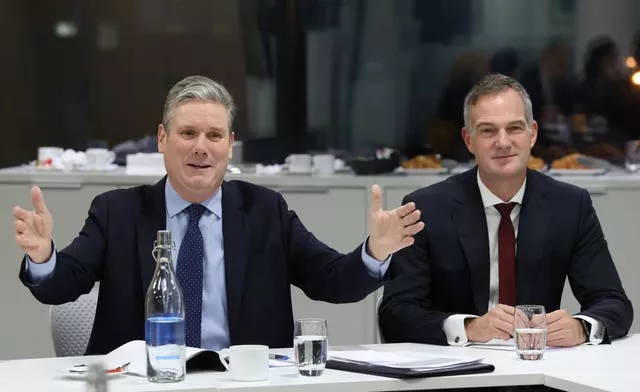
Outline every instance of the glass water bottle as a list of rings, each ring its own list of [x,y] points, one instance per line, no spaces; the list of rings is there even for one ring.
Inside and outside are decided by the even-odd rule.
[[[186,371],[185,336],[185,306],[181,288],[174,270],[172,256],[173,244],[169,230],[162,230],[157,232],[157,236],[152,253],[157,263],[154,274],[146,295],[146,309],[145,332],[147,367],[147,376],[149,381],[162,383],[175,382],[184,380]]]

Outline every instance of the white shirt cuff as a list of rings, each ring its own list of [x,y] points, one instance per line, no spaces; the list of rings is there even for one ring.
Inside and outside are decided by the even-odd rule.
[[[590,334],[588,338],[586,343],[594,345],[598,345],[603,341],[604,335],[604,325],[600,322],[591,317],[584,315],[575,315],[574,318],[581,319],[587,322],[591,325]]]
[[[463,314],[455,314],[446,318],[443,324],[443,330],[447,338],[448,344],[454,346],[464,346],[468,344],[468,338],[467,338],[464,324],[464,320],[468,318],[474,318],[479,317],[475,315]]]
[[[377,260],[368,254],[366,250],[367,249],[368,237],[364,242],[362,246],[361,257],[366,268],[368,272],[373,278],[380,279],[384,276],[389,267],[392,256],[391,254],[383,263]]]
[[[52,276],[55,268],[57,258],[56,255],[55,245],[52,250],[52,254],[49,260],[43,263],[36,263],[31,260],[28,255],[25,255],[26,262],[25,265],[25,271],[27,274],[27,276],[31,283],[37,284],[47,279]]]

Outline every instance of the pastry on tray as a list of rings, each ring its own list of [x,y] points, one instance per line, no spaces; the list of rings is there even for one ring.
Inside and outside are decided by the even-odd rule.
[[[442,167],[441,162],[439,156],[435,155],[417,155],[411,159],[403,162],[401,166],[406,169],[438,169]]]
[[[579,153],[572,153],[555,160],[551,164],[551,169],[573,169],[578,170],[587,169],[589,168],[577,162],[580,155]]]
[[[528,162],[528,168],[534,170],[543,170],[545,166],[545,164],[544,160],[538,157],[531,155]]]

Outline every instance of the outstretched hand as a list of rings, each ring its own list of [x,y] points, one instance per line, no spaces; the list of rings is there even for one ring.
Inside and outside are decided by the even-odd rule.
[[[47,209],[41,189],[35,185],[31,190],[31,197],[34,210],[29,211],[17,206],[13,208],[15,237],[17,245],[26,253],[33,262],[40,263],[47,261],[50,258],[52,250],[52,232],[53,224],[51,215]]]
[[[371,189],[371,207],[369,213],[369,232],[368,251],[371,256],[380,261],[384,261],[390,255],[404,248],[412,245],[415,241],[413,236],[424,228],[424,222],[419,221],[421,213],[416,208],[415,203],[411,202],[389,211],[383,209],[382,194],[381,188],[377,185],[373,185]]]

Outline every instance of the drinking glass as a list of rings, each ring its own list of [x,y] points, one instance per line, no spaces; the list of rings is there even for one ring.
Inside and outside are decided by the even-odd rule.
[[[518,358],[524,360],[538,360],[542,359],[546,345],[547,326],[546,325],[546,315],[544,306],[538,305],[518,305],[515,310],[514,317],[515,338],[516,352]]]
[[[628,171],[636,173],[640,168],[640,140],[632,140],[626,142],[625,167]]]
[[[327,329],[327,325],[325,319],[300,319],[295,321],[294,336],[294,349],[296,365],[300,375],[307,376],[318,376],[322,374],[326,364],[328,344]]]

